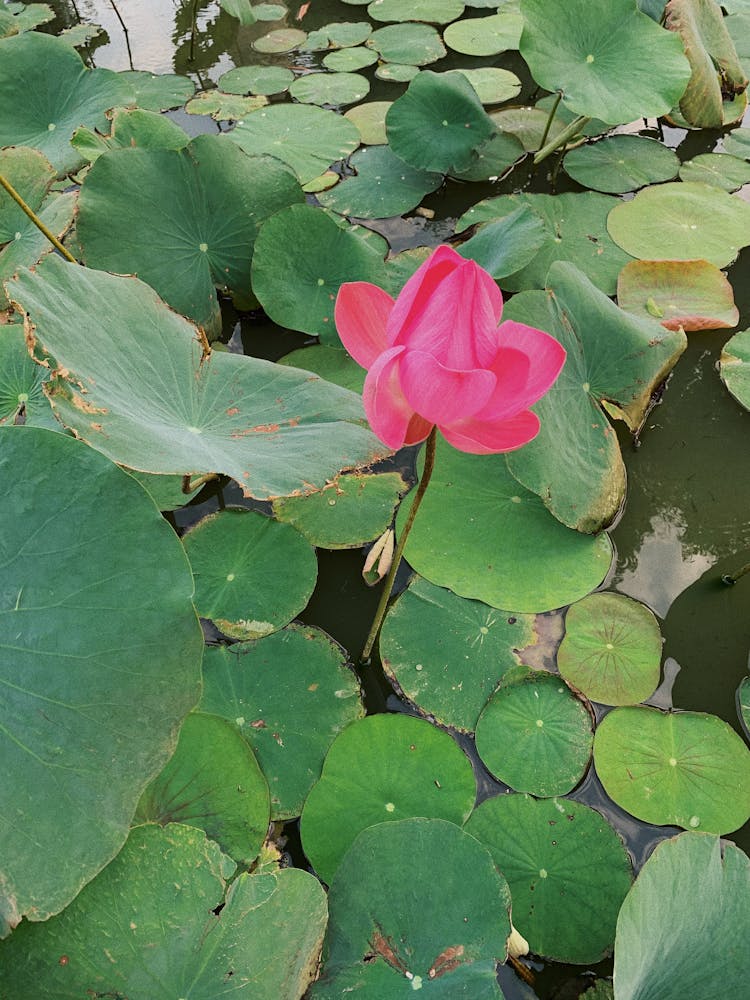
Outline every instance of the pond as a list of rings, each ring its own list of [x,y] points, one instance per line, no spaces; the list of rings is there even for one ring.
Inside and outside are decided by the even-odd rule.
[[[442,996],[527,998],[688,996],[689,953],[714,949],[684,910],[697,900],[730,940],[712,967],[713,996],[743,996],[736,938],[748,930],[748,903],[731,894],[749,874],[728,847],[725,886],[714,834],[750,852],[750,768],[747,748],[750,575],[722,582],[750,561],[748,397],[728,369],[724,345],[750,323],[750,166],[742,96],[724,97],[726,124],[690,129],[659,95],[684,91],[685,59],[671,31],[655,71],[645,66],[664,3],[613,2],[636,53],[620,87],[646,114],[612,115],[608,83],[581,82],[565,60],[576,17],[543,0],[461,3],[456,0],[313,0],[292,5],[206,0],[53,0],[37,30],[50,36],[100,25],[76,41],[88,69],[181,75],[196,87],[171,101],[137,81],[138,104],[174,124],[175,133],[117,119],[139,161],[112,149],[95,114],[53,170],[33,208],[51,213],[80,190],[76,212],[49,222],[84,269],[80,289],[59,260],[0,262],[16,321],[26,314],[28,348],[56,372],[42,418],[19,392],[6,430],[6,482],[35,453],[58,478],[13,503],[12,534],[38,506],[40,536],[61,542],[24,550],[61,559],[60,579],[14,569],[0,587],[13,611],[63,609],[48,629],[89,632],[67,652],[90,696],[47,681],[34,661],[55,647],[37,619],[22,627],[32,689],[57,735],[0,701],[0,725],[42,768],[14,785],[19,828],[39,830],[39,854],[8,837],[9,872],[0,867],[0,925],[19,926],[0,946],[0,998],[77,996],[82,982],[115,997],[219,996],[219,967],[243,997],[295,997],[307,987],[327,925],[322,884],[331,886],[322,978],[309,997],[400,996],[425,987]],[[364,556],[395,515],[398,533],[426,458],[421,443],[400,450],[366,441],[350,394],[311,397],[286,362],[360,393],[364,372],[340,351],[345,323],[332,304],[342,282],[367,281],[396,295],[433,248],[448,242],[492,272],[504,294],[504,319],[548,330],[569,354],[555,400],[539,402],[540,439],[505,456],[466,454],[439,442],[434,472],[394,584],[396,594],[372,659],[358,660],[383,588],[363,582]],[[55,845],[55,813],[39,805],[34,782],[55,802],[58,765],[77,774],[89,752],[100,774],[65,789],[79,804],[63,816],[82,844],[56,856],[65,876],[31,877]],[[495,975],[499,897],[532,949]],[[142,920],[163,962],[159,975],[117,949]],[[302,423],[328,428],[273,453],[287,393]],[[190,944],[204,940],[215,907],[225,952],[194,970]],[[103,933],[115,939],[112,979],[97,964],[76,980],[76,957],[102,950]],[[214,272],[207,278],[178,213],[196,213]],[[111,688],[89,669],[130,646],[136,653],[113,670],[131,679]],[[279,106],[316,111],[266,135],[254,124]],[[142,486],[107,479],[112,460],[136,473],[164,513],[157,527]],[[738,0],[722,12],[738,51],[750,6]],[[533,156],[579,114],[567,155]],[[231,246],[254,245],[252,268],[212,253],[225,234]],[[119,278],[97,284],[98,271],[144,277],[171,309]],[[193,577],[206,646],[200,696],[202,639],[185,609]],[[258,400],[252,429],[228,428],[249,395]],[[0,633],[4,685],[25,688],[7,662],[11,633]],[[472,933],[460,945],[447,911],[471,913]],[[329,135],[331,111],[372,138]],[[0,111],[0,147],[36,144],[10,128]],[[341,480],[337,472],[375,459],[374,475]],[[230,75],[238,68],[264,69],[279,86]],[[275,363],[243,381],[239,357]],[[648,143],[605,153],[603,134]],[[488,140],[454,138],[452,114]],[[94,446],[83,460],[57,421]],[[246,970],[237,954],[246,933],[258,939]],[[235,583],[261,595],[250,610],[232,594]],[[241,915],[264,903],[267,922],[243,926]],[[105,916],[109,892],[131,900],[111,918]],[[109,602],[130,609],[129,621],[109,624]],[[0,98],[22,105],[20,91],[0,78]],[[108,831],[91,839],[83,802]],[[88,524],[82,536],[62,519],[68,507]],[[180,490],[186,468],[198,484],[187,504]],[[546,18],[560,16],[560,60]],[[183,884],[188,891],[150,893],[149,885]],[[134,558],[129,586],[110,584]],[[431,148],[442,124],[454,147]],[[159,921],[185,927],[179,946]],[[298,495],[322,487],[318,509]],[[693,0],[671,0],[677,22]],[[316,704],[297,707],[301,682]],[[226,169],[208,137],[221,136]],[[198,140],[188,157],[179,129]]]

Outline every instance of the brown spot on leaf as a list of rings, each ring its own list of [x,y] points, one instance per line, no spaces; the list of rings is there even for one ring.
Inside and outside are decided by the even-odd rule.
[[[229,416],[234,416],[238,414],[239,412],[239,408],[237,407],[231,407],[226,410],[226,415]]]
[[[403,974],[408,973],[408,968],[395,952],[392,939],[383,935],[381,927],[377,929],[370,943],[372,953],[384,959],[386,963]]]
[[[259,719],[249,723],[250,728],[257,729],[264,729],[268,727],[265,721],[261,719]]]
[[[73,393],[71,399],[74,406],[86,414],[104,414],[108,412],[107,408],[96,407],[85,401],[81,395]]]
[[[453,970],[461,964],[465,949],[463,945],[449,947],[439,954],[428,971],[428,978],[435,979]]]

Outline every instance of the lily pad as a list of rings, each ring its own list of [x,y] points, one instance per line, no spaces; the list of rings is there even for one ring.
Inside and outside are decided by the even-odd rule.
[[[614,242],[632,256],[641,259],[675,259],[682,260],[705,259],[722,269],[734,260],[742,247],[750,243],[750,204],[715,187],[697,182],[681,182],[648,187],[639,192],[632,201],[622,203],[613,208],[607,220],[607,227]]]
[[[396,156],[389,145],[364,147],[352,155],[349,164],[355,174],[318,199],[323,206],[343,215],[356,218],[377,219],[388,218],[404,214],[419,205],[426,194],[436,190],[443,181],[443,175],[415,168]]]
[[[508,471],[503,455],[479,456],[461,453],[439,440],[435,471],[406,544],[405,557],[416,572],[438,585],[447,587],[461,596],[480,600],[494,607],[527,613],[541,612],[569,604],[594,590],[607,574],[612,556],[611,543],[606,535],[588,536],[564,527],[546,510],[540,498],[520,485]],[[397,523],[400,530],[405,514],[401,511]]]
[[[611,593],[594,593],[575,604],[568,610],[565,621],[566,632],[557,654],[557,665],[563,678],[590,699],[608,705],[631,705],[644,701],[653,694],[659,684],[662,640],[657,618],[646,606],[621,594]]]
[[[537,801],[527,795],[501,795],[482,802],[464,828],[489,848],[498,867],[508,880],[513,900],[513,921],[529,943],[532,952],[559,961],[582,964],[596,963],[612,950],[618,911],[632,883],[632,867],[629,855],[619,835],[597,811],[583,804],[568,800],[553,799]]]
[[[120,463],[139,470],[164,474],[205,472],[207,465],[238,480],[246,494],[263,498],[312,491],[346,466],[368,465],[386,450],[362,425],[361,399],[301,372],[243,356],[226,353],[202,354],[195,327],[166,307],[149,287],[133,278],[122,278],[64,263],[57,257],[48,257],[34,273],[26,272],[9,284],[13,298],[29,316],[38,344],[52,354],[75,382],[70,383],[60,372],[49,394],[63,423]],[[137,381],[123,376],[126,371],[138,373]],[[103,326],[99,318],[105,314],[110,320]]]
[[[290,69],[280,66],[252,65],[237,67],[225,73],[219,78],[218,85],[223,92],[234,94],[272,95],[286,92],[295,78],[293,73]]]
[[[49,240],[29,218],[23,215],[13,239],[0,250],[0,310],[8,307],[9,301],[3,290],[3,282],[23,268],[34,265],[44,257],[52,253],[53,247]],[[75,192],[57,195],[53,192],[37,211],[38,218],[58,239],[62,239],[72,225],[76,208],[77,196]]]
[[[569,151],[566,155],[563,163],[566,173],[584,187],[607,193],[618,194],[636,190],[647,185],[672,180],[676,175],[680,166],[680,162],[675,152],[657,141],[642,136],[626,135],[615,135]]]
[[[727,153],[746,160],[750,159],[750,128],[736,128],[722,137],[723,150]]]
[[[355,124],[360,134],[361,142],[366,145],[383,145],[387,143],[387,138],[385,124],[385,117],[392,103],[388,101],[378,101],[374,102],[366,102],[350,109],[345,113],[345,117]]]
[[[444,33],[445,44],[454,51],[473,56],[493,56],[509,50],[515,50],[519,48],[524,19],[516,12],[505,12],[501,9],[498,13],[482,18],[474,18],[457,21],[447,27]]]
[[[6,610],[0,642],[0,667],[6,692],[2,709],[2,752],[6,774],[0,793],[0,813],[7,818],[0,828],[0,936],[5,936],[23,917],[41,921],[64,908],[122,847],[139,794],[172,754],[181,720],[199,698],[202,635],[191,604],[192,578],[179,541],[142,488],[101,454],[64,434],[33,427],[0,427],[0,480],[5,486],[1,589]],[[137,704],[138,726],[124,724]],[[33,837],[18,837],[18,828],[34,830]]]
[[[306,872],[293,868],[260,874],[241,873],[229,887],[227,883],[236,867],[202,831],[175,823],[163,828],[151,824],[135,828],[122,852],[59,917],[42,925],[21,927],[1,948],[0,989],[19,1000],[38,1000],[43,997],[100,995],[146,997],[150,1000],[174,1000],[176,983],[182,996],[215,997],[227,989],[227,970],[232,972],[233,993],[240,1000],[264,996],[283,997],[302,996],[314,974],[326,924],[326,900],[322,887]]]
[[[470,165],[465,169],[455,172],[454,176],[463,181],[494,181],[503,175],[523,157],[524,153],[522,145],[516,136],[507,133],[497,132],[489,140],[472,151]]]
[[[566,106],[576,114],[599,119],[612,125],[630,122],[635,119],[663,115],[678,103],[690,78],[690,66],[684,54],[681,39],[654,22],[630,0],[611,0],[597,7],[593,17],[589,0],[570,0],[550,18],[546,0],[522,0],[521,6],[524,22],[520,51],[538,85],[553,93],[561,91]]]
[[[495,67],[482,67],[474,69],[461,69],[457,71],[466,77],[476,92],[483,105],[495,105],[511,100],[520,94],[521,82],[516,74],[504,69]]]
[[[304,850],[319,877],[329,884],[339,864],[359,833],[374,824],[396,821],[415,816],[436,817],[461,825],[472,811],[475,795],[475,781],[469,760],[450,736],[425,721],[401,714],[377,714],[353,723],[337,737],[327,755],[320,780],[311,789],[302,812],[301,833]]]
[[[54,20],[55,14],[49,4],[37,3],[13,4],[10,9],[0,9],[0,38],[9,36],[32,30],[41,24]]]
[[[184,108],[187,113],[193,115],[209,115],[216,121],[234,121],[242,119],[248,115],[268,105],[268,99],[263,96],[240,96],[232,94],[226,94],[216,89],[202,92],[188,102]]]
[[[254,13],[251,0],[219,0],[220,6],[228,13],[239,20],[240,24],[245,25],[251,25],[256,23],[257,19]]]
[[[431,26],[408,21],[401,24],[391,25],[375,30],[368,39],[366,44],[377,51],[382,59],[390,63],[407,64],[413,66],[425,66],[446,56],[446,50],[437,31]]]
[[[140,799],[134,818],[134,825],[155,821],[163,826],[175,822],[201,828],[226,854],[247,867],[258,855],[266,837],[270,815],[268,786],[250,748],[234,726],[217,716],[196,712],[189,714],[183,723],[175,752],[163,771],[148,785]]]
[[[397,63],[382,63],[375,69],[375,78],[391,82],[408,83],[420,73],[420,68],[414,65]]]
[[[497,280],[503,279],[523,268],[530,263],[547,239],[547,231],[541,218],[528,206],[522,205],[500,220],[483,225],[477,234],[459,246],[458,251],[463,257],[476,261]]]
[[[379,648],[384,671],[397,687],[422,713],[433,717],[441,724],[466,732],[474,732],[482,708],[506,672],[520,663],[519,651],[537,642],[534,616],[504,613],[479,602],[460,597],[416,575],[388,612],[380,635]]]
[[[255,50],[262,53],[273,54],[285,53],[303,47],[308,37],[306,32],[300,29],[286,27],[273,30],[254,40],[252,45]]]
[[[33,361],[26,347],[22,324],[0,325],[0,425],[22,423],[27,425],[61,431],[62,427],[54,417],[49,403],[44,394],[43,385],[50,375],[49,370]]]
[[[278,360],[280,365],[286,365],[311,371],[327,381],[361,394],[366,373],[340,346],[329,346],[320,344],[296,350]]]
[[[530,793],[540,798],[567,794],[579,783],[589,765],[593,740],[593,721],[584,704],[574,696],[558,676],[543,670],[532,670],[525,667],[516,667],[507,672],[480,715],[476,729],[477,752],[485,765],[494,776],[517,791]]]
[[[721,377],[729,391],[741,405],[750,410],[750,330],[745,330],[736,334],[725,343],[719,363],[719,370]]]
[[[354,73],[358,70],[369,66],[378,61],[377,53],[363,46],[359,46],[350,48],[335,50],[324,57],[322,61],[324,66],[332,72]],[[343,101],[331,101],[327,103],[352,103]]]
[[[739,322],[739,312],[734,301],[732,286],[719,268],[705,260],[672,261],[667,260],[632,261],[623,268],[618,279],[618,303],[620,308],[637,316],[655,318],[668,329],[675,330],[681,328],[687,331],[733,327]]]
[[[313,35],[322,39],[325,43],[324,47],[344,48],[358,46],[365,42],[372,32],[372,25],[367,21],[360,21],[354,22],[345,21],[328,23],[310,34],[308,42],[303,48],[308,49],[309,41]]]
[[[384,1000],[403,1000],[425,987],[436,1000],[465,996],[477,1000],[502,1000],[503,994],[496,980],[496,963],[505,961],[507,938],[510,932],[510,895],[506,881],[495,866],[488,850],[458,827],[441,819],[416,818],[394,823],[381,823],[361,833],[337,870],[329,896],[330,917],[321,977],[310,990],[311,1000],[333,1000],[351,992]]]
[[[0,173],[11,185],[34,212],[39,208],[47,195],[55,178],[55,170],[43,154],[32,148],[20,146],[0,150]],[[16,234],[26,221],[28,217],[4,189],[0,189],[0,245],[16,238]]]
[[[645,822],[722,834],[740,828],[750,817],[750,751],[730,726],[716,716],[693,712],[663,713],[655,709],[638,706],[613,709],[597,727],[594,752],[596,770],[608,795],[621,807]]]
[[[296,79],[289,89],[290,95],[297,101],[307,104],[341,106],[355,103],[366,97],[370,88],[368,78],[356,73],[333,72],[308,73]]]
[[[464,11],[464,0],[413,0],[405,5],[402,0],[373,0],[369,5],[367,11],[369,16],[376,21],[396,22],[417,21],[440,25],[449,23],[459,17]]]
[[[686,182],[695,181],[706,183],[717,187],[728,192],[733,192],[750,182],[750,164],[735,156],[725,153],[706,153],[697,155],[690,160],[684,162],[680,168],[679,175],[681,180]]]
[[[110,149],[137,147],[171,149],[176,150],[184,148],[190,141],[188,134],[178,125],[163,115],[151,111],[139,109],[115,109],[112,115],[110,135],[104,135],[84,127],[77,129],[72,137],[71,142],[75,149],[89,162],[93,162]]]
[[[225,646],[206,647],[203,669],[204,690],[200,710],[221,716],[234,724],[252,748],[268,781],[271,794],[271,815],[274,820],[288,819],[299,815],[310,788],[320,776],[324,759],[335,737],[346,727],[364,714],[357,678],[347,665],[345,651],[320,629],[291,624],[283,630],[258,641]]]
[[[614,973],[619,1000],[682,1000],[689,995],[726,1000],[743,1000],[747,992],[746,945],[750,931],[750,912],[746,903],[750,894],[750,860],[736,845],[707,834],[685,833],[657,845],[624,902],[617,923]],[[712,948],[705,948],[707,927],[713,936]]]
[[[546,132],[547,137],[545,142],[555,140],[572,121],[576,116],[562,105],[558,105],[552,122],[547,132],[551,108],[543,97],[534,107],[527,106],[513,107],[491,112],[491,118],[500,128],[517,137],[526,151],[538,151]],[[566,148],[570,149],[581,143],[584,137],[594,137],[608,130],[609,126],[596,120],[590,120],[581,124],[580,130],[566,143]]]
[[[182,537],[196,583],[195,606],[200,615],[213,621],[224,634],[235,639],[258,639],[285,626],[306,606],[315,586],[317,574],[317,563],[314,550],[297,530],[256,512],[231,509],[207,516]]]
[[[154,112],[161,112],[181,107],[195,94],[195,84],[186,76],[174,74],[155,74],[144,71],[125,71],[117,75],[132,86],[138,108]]]

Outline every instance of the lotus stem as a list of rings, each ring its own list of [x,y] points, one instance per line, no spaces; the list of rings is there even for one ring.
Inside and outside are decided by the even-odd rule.
[[[547,142],[549,132],[562,97],[562,92],[558,92],[549,114],[540,144],[540,148],[543,148]]]
[[[738,570],[732,574],[726,574],[721,577],[722,582],[727,585],[733,585],[743,576],[750,572],[750,563],[746,563]]]
[[[200,487],[219,478],[218,473],[208,473],[191,480],[190,475],[183,476],[181,489],[183,494],[192,494]]]
[[[377,610],[360,658],[360,664],[365,665],[369,663],[370,655],[383,621],[397,571],[400,564],[407,539],[433,472],[436,448],[437,428],[433,427],[426,441],[425,460],[422,475],[404,526],[400,534],[391,565],[384,584]]]
[[[45,225],[5,177],[0,173],[0,185],[16,203],[34,224],[51,243],[59,253],[72,263],[79,263],[76,259],[50,230]]]
[[[584,127],[590,120],[590,116],[578,116],[560,133],[552,140],[541,148],[534,156],[534,165],[537,165],[549,156],[557,149],[564,145]]]

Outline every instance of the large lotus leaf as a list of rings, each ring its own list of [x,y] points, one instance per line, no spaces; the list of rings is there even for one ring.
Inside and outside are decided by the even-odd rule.
[[[283,630],[256,642],[206,648],[203,672],[204,688],[200,710],[222,716],[236,726],[253,749],[269,784],[271,795],[271,814],[273,819],[288,819],[299,815],[310,788],[320,776],[324,759],[335,737],[350,723],[364,715],[356,675],[347,667],[345,651],[324,633],[314,628],[292,625]]]
[[[684,332],[666,330],[655,320],[631,316],[616,307],[574,265],[558,262],[550,268],[546,303],[538,292],[511,301],[505,316],[547,330],[561,342],[568,352],[564,369],[553,387],[534,407],[542,423],[539,435],[521,450],[507,454],[508,468],[521,483],[539,495],[557,518],[580,531],[596,531],[612,522],[626,493],[624,465],[617,440],[601,403],[615,404],[632,431],[638,428],[650,404],[651,395],[671,370],[687,345]]]
[[[369,92],[370,86],[368,79],[362,75],[355,72],[313,72],[297,78],[289,89],[289,93],[295,100],[306,104],[344,106],[355,103],[365,98]]]
[[[135,99],[131,83],[108,69],[89,70],[74,49],[62,40],[43,33],[27,32],[0,41],[0,146],[22,145],[35,147],[43,153],[61,176],[79,168],[85,161],[70,144],[71,135],[81,124],[105,132],[107,125],[105,111],[115,106],[133,104]]]
[[[126,997],[135,1000],[173,1000],[177,997],[216,998],[230,990],[237,1000],[295,1000],[303,994],[314,975],[326,925],[327,905],[322,886],[304,870],[288,869],[250,875],[243,872],[227,887],[235,866],[202,831],[178,824],[162,827],[150,824],[134,829],[121,853],[61,915],[42,925],[22,926],[0,949],[0,993],[16,1000],[71,1000],[82,997]]]
[[[301,817],[301,833],[304,850],[319,877],[329,884],[341,860],[360,832],[374,824],[417,816],[435,817],[462,824],[471,812],[475,797],[475,782],[470,762],[450,735],[425,721],[402,714],[377,714],[352,723],[337,737],[327,755],[321,776],[308,795]]]
[[[48,4],[36,3],[13,4],[10,9],[0,10],[0,38],[31,30],[41,24],[54,19],[55,13]]]
[[[745,330],[736,334],[728,340],[722,351],[719,366],[719,371],[722,379],[730,392],[745,409],[750,409],[750,330]]]
[[[299,531],[254,511],[231,509],[208,515],[182,537],[196,582],[195,605],[200,615],[213,621],[224,634],[235,639],[256,639],[275,631],[289,623],[306,605],[314,589],[317,576],[317,562],[314,549]]]
[[[666,5],[665,27],[679,34],[692,71],[687,87],[679,102],[679,108],[682,115],[691,126],[699,128],[721,128],[724,122],[723,97],[744,91],[748,82],[738,58],[734,45],[725,25],[721,7],[713,0],[672,0]]]
[[[588,710],[572,693],[557,675],[546,671],[517,667],[507,672],[480,715],[476,728],[477,751],[484,764],[495,777],[517,791],[528,792],[539,798],[567,794],[580,782],[589,764],[593,739],[593,722]]]
[[[606,296],[615,294],[617,277],[621,269],[632,258],[613,241],[607,231],[608,219],[613,208],[621,203],[617,198],[593,192],[583,192],[553,195],[524,193],[494,197],[478,203],[461,216],[455,229],[460,232],[472,225],[501,219],[523,206],[529,207],[541,218],[546,228],[546,239],[530,263],[512,276],[504,279],[503,288],[509,292],[544,288],[550,265],[559,260],[573,262]]]
[[[473,153],[496,133],[497,128],[486,113],[473,87],[461,74],[440,74],[423,70],[410,84],[405,94],[393,103],[386,116],[386,128],[389,142],[395,154],[419,169],[444,173],[455,173],[466,169],[471,165]]]
[[[335,73],[347,72],[353,73],[361,69],[372,65],[378,61],[377,53],[362,46],[357,46],[351,48],[337,49],[325,56],[322,61],[324,66]]]
[[[361,394],[366,373],[340,346],[316,344],[293,351],[281,358],[278,363],[311,371],[328,381],[347,389]]]
[[[370,101],[349,109],[344,116],[355,125],[359,131],[362,144],[367,145],[385,145],[387,141],[385,122],[386,114],[393,103],[389,101]]]
[[[93,130],[83,127],[77,129],[71,140],[72,144],[89,162],[93,162],[110,149],[138,147],[171,149],[176,150],[184,148],[190,141],[190,137],[179,125],[163,115],[148,110],[119,108],[113,111],[110,134],[105,136]]]
[[[269,155],[280,159],[293,169],[302,185],[321,175],[333,162],[348,157],[359,145],[359,134],[355,126],[340,114],[313,106],[289,104],[276,104],[254,113],[228,133],[228,137],[250,155]]]
[[[263,226],[257,242],[252,268],[252,287],[268,316],[281,326],[319,335],[325,342],[339,344],[334,323],[334,305],[340,286],[345,282],[364,280],[381,286],[385,285],[384,263],[381,254],[354,232],[339,225],[334,217],[310,205],[291,207],[278,213]]]
[[[86,177],[80,197],[77,231],[87,265],[100,269],[136,275],[153,287],[172,307],[214,334],[221,329],[221,317],[214,286],[225,286],[245,294],[250,288],[250,263],[260,223],[279,210],[305,198],[290,169],[269,158],[250,158],[234,145],[214,136],[200,135],[182,150],[134,148],[115,150],[97,160]]]
[[[446,56],[446,50],[438,33],[433,27],[419,23],[405,22],[401,24],[389,25],[374,31],[367,40],[366,45],[376,50],[385,62],[405,64],[416,67],[430,64]]]
[[[419,21],[435,24],[446,24],[461,16],[464,10],[463,0],[413,0],[405,5],[402,0],[373,0],[368,7],[368,14],[373,20],[390,22]]]
[[[266,107],[269,103],[267,98],[263,96],[250,96],[246,97],[222,93],[218,89],[202,92],[188,102],[184,108],[187,113],[193,115],[209,115],[216,121],[234,121],[242,119],[261,108]]]
[[[521,80],[513,73],[504,69],[493,67],[483,67],[474,69],[459,69],[458,72],[462,73],[469,81],[483,105],[493,105],[505,102],[517,97],[522,88]]]
[[[343,860],[335,876],[329,896],[330,917],[321,977],[309,994],[315,1000],[334,1000],[350,993],[385,1000],[405,999],[422,989],[436,1000],[454,1000],[459,996],[479,1000],[502,1000],[503,994],[496,981],[495,962],[504,962],[510,926],[510,895],[506,881],[494,865],[489,851],[458,827],[442,819],[416,818],[393,823],[380,823],[361,833]]]
[[[636,316],[656,318],[666,328],[676,330],[681,328],[686,331],[734,327],[739,321],[739,312],[734,301],[732,286],[722,271],[706,260],[677,261],[671,260],[632,261],[623,268],[618,279],[617,299],[620,308]]]
[[[49,377],[49,370],[33,361],[26,347],[22,324],[0,325],[0,425],[22,423],[28,425],[62,431],[62,427],[54,417],[42,386]]]
[[[405,558],[420,575],[463,596],[514,612],[535,613],[571,604],[596,588],[606,576],[613,555],[608,535],[589,536],[567,528],[552,516],[538,496],[524,488],[509,472],[503,455],[480,456],[464,454],[439,440],[435,471],[406,544]],[[397,523],[401,528],[405,514],[401,510]]]
[[[444,37],[446,45],[455,51],[474,56],[493,56],[509,50],[518,49],[524,21],[517,11],[505,11],[501,7],[498,13],[482,18],[463,19],[452,24],[445,30]]]
[[[544,223],[538,214],[526,205],[522,205],[503,218],[482,226],[476,234],[458,248],[458,252],[464,257],[476,261],[498,281],[511,275],[523,268],[534,258],[548,238]]]
[[[50,255],[34,272],[25,272],[9,284],[12,297],[27,313],[38,343],[58,360],[71,382],[60,371],[49,392],[57,413],[65,425],[117,462],[142,471],[170,474],[215,471],[234,477],[248,495],[264,498],[314,491],[343,468],[370,464],[387,451],[362,425],[361,399],[306,373],[240,355],[215,352],[205,357],[193,325],[173,312],[143,282],[74,266]]]
[[[613,125],[629,122],[637,118],[663,115],[678,103],[689,80],[691,71],[680,38],[662,28],[639,10],[633,0],[569,0],[551,16],[547,0],[521,0],[521,10],[525,21],[519,48],[537,84],[551,92],[562,91],[564,104],[577,114],[599,119]]]
[[[173,821],[200,828],[237,862],[249,866],[258,855],[266,837],[270,817],[269,792],[266,781],[250,748],[234,726],[224,719],[200,712],[192,712],[183,722],[176,751],[164,769],[143,792],[134,817],[134,825],[154,821],[164,826]]]
[[[318,201],[325,207],[346,216],[370,219],[382,219],[397,216],[409,211],[419,205],[425,195],[437,189],[443,181],[443,175],[416,168],[407,163],[394,153],[388,144],[362,148],[350,158],[349,165],[356,175],[335,186],[332,191],[319,196]]]
[[[608,214],[607,227],[613,240],[629,254],[639,259],[708,260],[721,269],[734,261],[742,247],[750,243],[750,204],[715,187],[697,182],[678,182],[643,188],[633,200],[619,204]]]
[[[699,997],[703,1000],[744,1000],[747,995],[747,943],[750,936],[750,860],[736,845],[707,834],[685,833],[659,844],[643,868],[623,904],[617,923],[614,975],[617,1000],[685,1000],[689,997]]]
[[[9,302],[3,290],[3,282],[14,275],[19,269],[34,265],[53,250],[52,244],[34,223],[24,214],[18,222],[18,227],[13,239],[0,250],[0,310],[9,307]],[[36,212],[40,220],[59,240],[65,235],[72,225],[76,206],[77,197],[76,193],[57,194],[53,192]]]
[[[636,704],[649,698],[657,688],[659,682],[662,641],[658,620],[646,606],[621,594],[613,593],[594,593],[575,604],[566,612],[565,635],[557,652],[557,664],[562,676],[589,699],[609,705]]]
[[[734,730],[717,716],[693,712],[663,713],[646,706],[614,708],[597,727],[594,748],[595,767],[607,793],[618,805],[647,823],[668,824],[720,834],[730,832],[742,826],[750,817],[750,751]]]
[[[145,71],[135,71],[131,70],[118,74],[133,87],[138,108],[155,112],[160,112],[180,107],[195,94],[195,84],[186,76],[174,74],[156,74]]]
[[[21,919],[42,920],[61,910],[122,847],[138,797],[174,749],[179,723],[199,697],[202,636],[191,602],[192,579],[187,561],[174,533],[141,487],[103,456],[67,435],[32,427],[0,427],[0,479],[4,492],[0,587],[5,611],[0,637],[2,756],[5,776],[0,789],[0,934],[5,936]],[[136,706],[138,723],[131,724]]]
[[[537,801],[526,795],[500,795],[483,802],[471,816],[464,828],[489,848],[498,867],[508,880],[513,900],[513,922],[529,943],[532,952],[563,962],[588,964],[598,961],[612,950],[618,911],[632,883],[632,868],[629,855],[619,835],[597,811],[580,803],[559,799]]]
[[[27,147],[19,146],[0,150],[0,173],[11,185],[34,212],[39,208],[48,192],[55,177],[54,169],[46,158],[37,150]],[[0,191],[0,245],[16,238],[17,233],[27,221],[27,216],[3,187]]]
[[[734,192],[750,182],[750,165],[741,158],[725,153],[704,153],[696,156],[682,164],[679,173],[680,179],[684,181],[697,181],[716,186],[728,192]]]
[[[426,714],[442,724],[467,732],[474,731],[480,712],[506,672],[520,662],[519,651],[536,643],[535,617],[519,614],[509,615],[480,602],[464,599],[415,575],[408,587],[389,610],[380,635],[379,648],[384,670],[400,692]]]
[[[519,139],[512,134],[497,131],[489,140],[472,151],[470,164],[466,169],[454,172],[457,178],[464,181],[494,181],[503,175],[517,162],[523,157],[524,151]]]
[[[280,66],[252,65],[237,67],[225,73],[219,78],[218,85],[224,93],[235,94],[271,95],[286,92],[295,78],[293,73],[290,69]]]
[[[615,135],[570,151],[566,154],[563,166],[568,175],[585,187],[607,193],[619,194],[635,190],[646,185],[672,180],[679,170],[680,162],[674,151],[656,140],[636,135]]]

